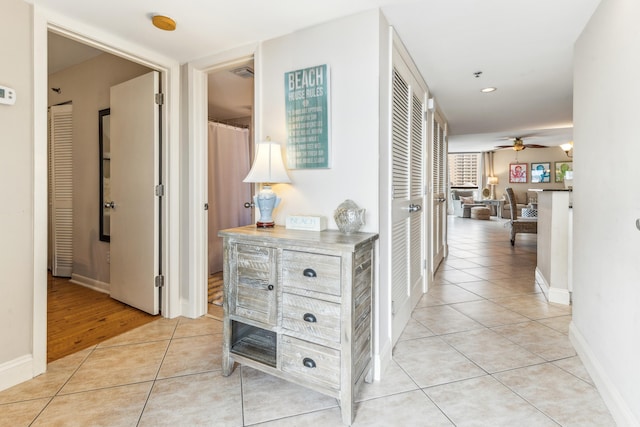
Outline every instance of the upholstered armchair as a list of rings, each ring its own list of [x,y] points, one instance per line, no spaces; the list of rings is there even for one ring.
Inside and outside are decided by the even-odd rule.
[[[515,242],[516,233],[530,233],[537,234],[537,218],[518,218],[514,192],[512,188],[509,187],[505,189],[507,204],[509,205],[511,217],[510,224],[511,228],[510,239],[511,245],[514,246]]]
[[[474,203],[475,194],[475,190],[460,190],[453,189],[451,192],[451,197],[453,209],[453,214],[459,217],[470,218],[470,211],[472,207],[481,206],[485,205],[480,203],[481,204]]]

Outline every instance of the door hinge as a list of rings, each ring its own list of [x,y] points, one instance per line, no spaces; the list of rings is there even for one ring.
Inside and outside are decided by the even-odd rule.
[[[155,195],[159,197],[160,197],[164,196],[165,192],[165,188],[164,184],[160,184],[155,186]]]
[[[164,287],[164,277],[163,275],[159,275],[155,277],[155,286],[156,288],[160,288]]]
[[[427,270],[427,261],[425,258],[423,261],[423,270]]]
[[[162,93],[156,93],[155,96],[155,103],[158,105],[164,105],[164,94]]]

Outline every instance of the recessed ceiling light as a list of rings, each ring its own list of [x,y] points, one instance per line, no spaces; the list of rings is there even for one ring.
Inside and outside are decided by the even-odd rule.
[[[176,28],[176,22],[172,18],[165,16],[160,15],[156,15],[152,17],[152,22],[154,26],[162,30],[167,31],[174,31]]]
[[[493,87],[489,87],[481,89],[481,92],[485,93],[489,93],[497,90],[497,88]]]

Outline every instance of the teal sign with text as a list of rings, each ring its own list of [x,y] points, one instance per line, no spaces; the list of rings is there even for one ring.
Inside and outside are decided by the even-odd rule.
[[[330,156],[329,95],[329,67],[326,64],[289,72],[284,75],[287,130],[287,166],[292,169],[315,168],[328,168]]]

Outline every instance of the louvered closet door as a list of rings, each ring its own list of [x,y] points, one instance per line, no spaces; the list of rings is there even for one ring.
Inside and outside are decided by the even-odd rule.
[[[422,208],[424,203],[424,150],[425,136],[424,105],[425,91],[419,86],[402,60],[394,57],[392,109],[392,220],[391,256],[392,304],[392,342],[396,343],[408,321],[415,306],[423,293],[424,285],[424,212]]]
[[[72,133],[72,105],[50,107],[49,116],[49,167],[51,244],[50,242],[52,275],[60,277],[70,277],[72,272],[73,256],[73,214]]]
[[[437,112],[432,117],[431,123],[432,127],[433,146],[432,167],[432,207],[431,226],[432,230],[431,237],[431,274],[435,274],[435,272],[445,256],[446,226],[446,160],[447,150],[445,128],[444,123]]]

